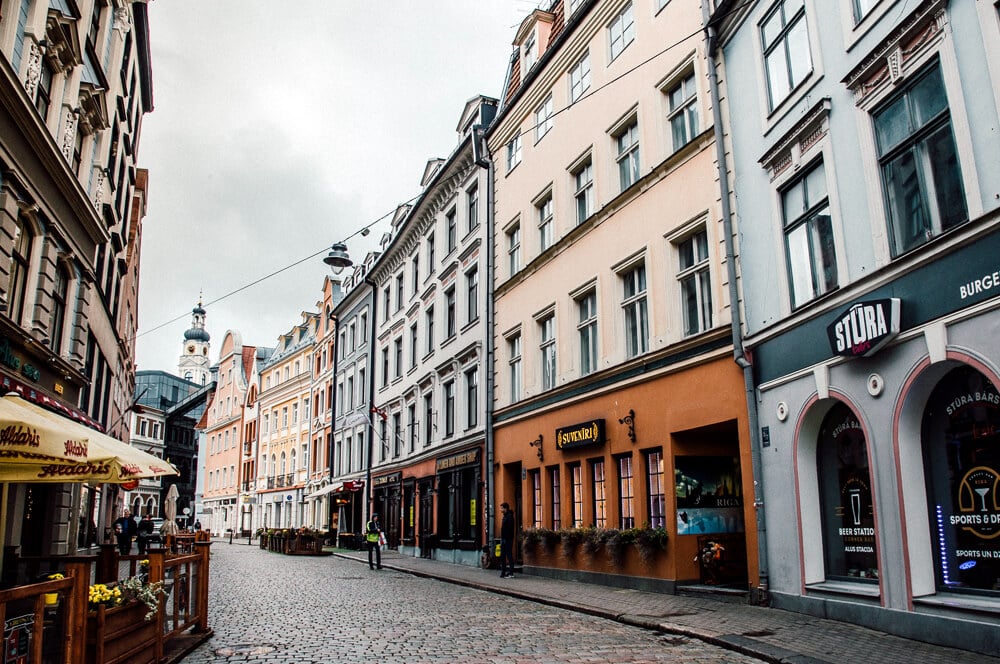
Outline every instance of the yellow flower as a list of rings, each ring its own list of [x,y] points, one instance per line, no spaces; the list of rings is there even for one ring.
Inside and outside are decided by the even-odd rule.
[[[61,580],[65,578],[63,574],[59,573],[52,573],[47,576],[47,579],[52,580]]]

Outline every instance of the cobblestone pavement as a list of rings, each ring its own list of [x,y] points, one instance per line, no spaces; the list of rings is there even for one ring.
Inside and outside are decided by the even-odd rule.
[[[372,571],[350,558],[281,556],[250,546],[216,542],[212,548],[210,592],[210,623],[215,635],[184,658],[184,664],[201,664],[207,662],[258,662],[264,664],[329,664],[335,662],[463,663],[468,662],[506,663],[683,662],[695,664],[750,663],[761,661],[687,636],[670,635],[540,603],[389,569]]]

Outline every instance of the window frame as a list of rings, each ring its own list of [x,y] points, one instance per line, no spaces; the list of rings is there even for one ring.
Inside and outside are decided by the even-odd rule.
[[[758,25],[758,37],[760,41],[764,77],[768,103],[768,111],[772,112],[790,98],[795,90],[813,73],[814,67],[805,0],[779,0],[764,16]],[[789,42],[800,25],[804,28],[806,52],[808,56],[808,69],[797,81],[792,68],[796,58],[795,54],[790,53]],[[778,98],[772,86],[772,71],[768,57],[778,52],[779,47],[782,51],[786,89]],[[773,17],[781,13],[777,31],[769,41],[767,36],[767,27]],[[785,16],[785,7],[793,4],[799,4],[790,17]]]
[[[599,332],[598,319],[597,291],[593,286],[576,296],[574,300],[577,305],[578,318],[577,327],[580,346],[580,375],[588,375],[598,370],[599,359],[598,354],[598,336]]]
[[[636,37],[636,29],[633,2],[628,2],[609,24],[607,28],[609,49],[609,63],[612,62],[634,42]]]
[[[715,316],[712,288],[712,259],[706,226],[699,226],[674,241],[678,270],[676,278],[680,292],[680,300],[682,312],[682,333],[684,337],[695,336],[713,328]],[[686,304],[687,282],[693,278],[694,282],[698,316],[698,329],[692,329]],[[695,253],[692,264],[685,266],[683,256],[684,248],[697,237],[704,237],[705,257],[699,259]]]
[[[595,212],[596,204],[594,182],[594,164],[592,156],[589,152],[570,169],[574,194],[573,194],[576,217],[576,225],[584,224]],[[589,178],[585,180],[580,179],[585,176]]]
[[[782,223],[782,232],[791,307],[795,310],[838,288],[839,282],[835,233],[833,225],[828,182],[823,157],[813,161],[799,171],[794,178],[781,187],[779,194]],[[827,237],[821,238],[819,244],[824,245],[828,243],[833,252],[830,262],[831,275],[827,275],[824,284],[819,283],[823,264],[822,256],[816,256],[813,252],[823,250],[814,246],[817,234],[822,232],[820,219],[825,216]],[[804,261],[793,256],[792,236],[803,230],[805,234],[807,256]],[[808,267],[809,293],[799,298],[797,273],[796,268],[800,265]],[[818,169],[822,169],[823,190],[820,196],[814,200],[810,191],[811,177]],[[793,200],[792,193],[801,191],[802,208],[795,217],[789,219],[789,203]]]
[[[630,359],[646,353],[650,350],[648,287],[645,258],[640,258],[629,263],[617,271],[621,281],[622,289],[621,307],[623,312],[623,326],[626,358]]]
[[[536,144],[553,128],[553,97],[551,91],[540,105],[536,109],[534,113],[535,131],[535,142]]]
[[[537,319],[537,323],[539,327],[539,351],[541,387],[542,391],[554,389],[557,384],[557,374],[556,322],[554,311],[550,311]]]
[[[615,145],[616,154],[615,158],[618,169],[620,191],[624,192],[641,179],[640,146],[639,125],[637,117],[634,113],[612,135]]]
[[[592,72],[588,49],[576,62],[571,68],[568,75],[569,89],[569,100],[571,105],[577,102],[585,96],[591,85],[591,74]]]

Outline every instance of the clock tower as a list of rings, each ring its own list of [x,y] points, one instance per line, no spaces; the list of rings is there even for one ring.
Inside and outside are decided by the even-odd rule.
[[[200,385],[206,385],[210,379],[210,361],[209,357],[210,335],[205,329],[205,318],[206,312],[202,307],[202,301],[199,297],[199,303],[192,311],[192,325],[184,334],[183,349],[178,366],[178,375],[185,379]]]

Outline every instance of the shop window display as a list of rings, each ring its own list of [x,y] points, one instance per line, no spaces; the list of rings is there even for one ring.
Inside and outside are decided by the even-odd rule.
[[[939,590],[976,592],[1000,596],[1000,429],[1000,396],[995,385],[985,375],[970,367],[960,367],[949,372],[932,392],[924,413],[922,443],[932,543],[937,559],[937,586]]]
[[[868,455],[864,432],[855,414],[844,403],[838,403],[826,415],[820,431],[817,459],[820,490],[821,495],[825,570],[827,580],[877,581],[879,574],[874,511]]]

